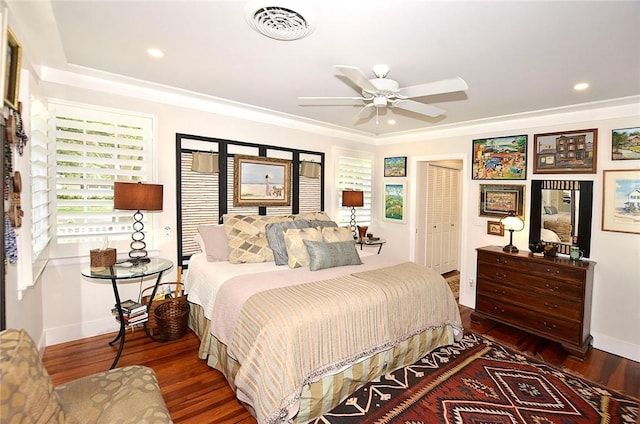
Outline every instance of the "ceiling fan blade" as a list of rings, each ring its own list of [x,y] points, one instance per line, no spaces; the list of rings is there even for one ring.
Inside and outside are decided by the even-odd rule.
[[[377,91],[376,87],[372,84],[364,73],[358,68],[353,66],[341,65],[333,66],[360,88],[369,92],[375,92]]]
[[[360,110],[353,118],[353,122],[356,123],[362,120],[367,120],[371,118],[375,109],[376,109],[373,104],[374,103],[369,103]]]
[[[363,103],[363,97],[298,97],[298,104],[304,106],[308,106],[343,105],[345,106],[360,105]]]
[[[398,94],[405,97],[410,98],[426,96],[437,94],[468,90],[468,84],[460,77],[448,79],[422,84],[406,87],[400,89]]]
[[[429,116],[434,117],[441,115],[447,111],[445,110],[429,104],[420,103],[415,101],[409,100],[398,100],[393,103],[393,107],[399,108],[420,114]]]

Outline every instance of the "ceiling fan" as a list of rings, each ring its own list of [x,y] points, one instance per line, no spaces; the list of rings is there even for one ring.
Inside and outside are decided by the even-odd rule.
[[[402,109],[431,117],[435,117],[443,114],[445,110],[435,106],[410,99],[414,98],[458,91],[469,89],[467,83],[459,77],[401,88],[399,83],[387,77],[390,69],[388,65],[379,64],[373,66],[373,72],[376,78],[370,79],[356,66],[339,65],[333,66],[361,89],[361,96],[355,97],[298,97],[302,105],[353,105],[364,104],[363,108],[354,116],[354,122],[364,119],[370,119],[375,109],[376,115],[376,123],[378,123],[378,112],[380,108],[388,107]]]

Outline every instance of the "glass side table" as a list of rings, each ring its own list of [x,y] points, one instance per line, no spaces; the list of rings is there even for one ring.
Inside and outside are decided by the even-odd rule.
[[[126,324],[124,320],[118,288],[118,284],[129,282],[134,279],[141,279],[157,275],[157,278],[147,308],[148,313],[163,273],[173,267],[172,261],[160,258],[152,258],[146,263],[132,264],[128,262],[118,263],[109,267],[87,267],[82,270],[81,274],[86,278],[103,280],[110,280],[112,285],[120,323],[120,329],[117,336],[108,344],[112,345],[118,341],[120,342],[116,356],[110,368],[114,369],[118,362],[122,352],[125,340],[126,328]],[[146,321],[144,324],[145,332],[149,337]]]
[[[361,249],[362,250],[364,246],[378,246],[378,250],[377,254],[380,254],[382,247],[386,242],[386,240],[382,239],[375,240],[371,240],[364,238],[366,239],[360,239],[356,240],[356,244],[360,245]]]

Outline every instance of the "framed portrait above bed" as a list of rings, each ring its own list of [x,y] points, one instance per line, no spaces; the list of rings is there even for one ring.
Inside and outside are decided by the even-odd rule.
[[[477,180],[526,180],[527,154],[527,135],[511,136],[480,139],[473,140],[472,147],[473,162],[472,173],[472,179]]]
[[[517,216],[524,217],[524,185],[498,185],[480,184],[480,191],[479,215],[485,217],[496,217],[501,218],[507,216],[512,212]]]
[[[597,133],[598,129],[587,129],[585,130],[567,131],[563,132],[539,134],[534,134],[534,157],[533,174],[572,173],[596,173]]]
[[[234,193],[233,206],[287,206],[291,204],[291,174],[292,162],[288,160],[275,158],[236,155],[234,159]]]

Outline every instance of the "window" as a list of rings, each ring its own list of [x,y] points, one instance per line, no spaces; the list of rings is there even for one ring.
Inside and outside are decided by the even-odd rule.
[[[32,98],[31,109],[30,170],[31,194],[31,215],[33,275],[36,280],[46,265],[48,257],[48,248],[51,238],[51,219],[52,219],[48,169],[49,169],[49,113],[45,106],[40,100]]]
[[[359,225],[371,225],[372,193],[372,167],[373,161],[371,157],[357,157],[360,156],[350,152],[349,156],[343,155],[338,156],[338,164],[337,168],[338,176],[338,200],[339,206],[338,221],[338,225],[343,226],[349,226],[351,218],[351,208],[341,207],[342,198],[341,194],[343,190],[358,190],[364,192],[364,206],[356,209],[356,223]]]
[[[152,117],[125,111],[110,110],[84,105],[56,104],[52,103],[52,114],[55,118],[56,202],[56,256],[78,256],[78,244],[99,247],[116,240],[128,240],[132,231],[133,214],[129,211],[114,211],[113,206],[113,182],[118,181],[143,182],[152,180],[152,154],[154,121]]]

